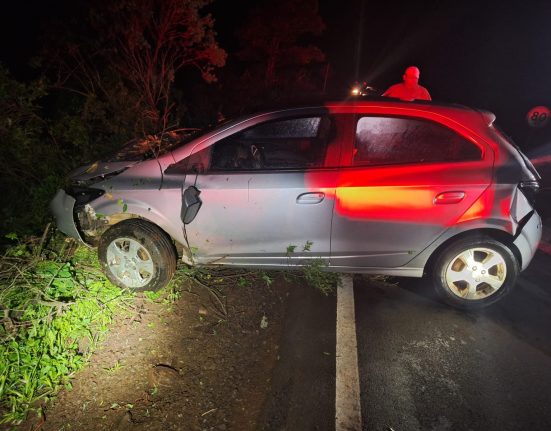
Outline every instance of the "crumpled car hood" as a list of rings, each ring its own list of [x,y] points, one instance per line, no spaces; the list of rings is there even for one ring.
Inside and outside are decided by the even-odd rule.
[[[69,177],[71,180],[78,181],[87,181],[96,178],[100,178],[114,174],[122,171],[129,167],[139,163],[139,161],[106,162],[97,161],[87,165],[82,166],[70,172]]]
[[[145,161],[161,157],[170,152],[173,147],[180,145],[191,140],[201,130],[188,128],[186,129],[178,129],[165,132],[160,136],[150,136],[134,139],[128,142],[115,152],[102,159],[87,165],[82,166],[70,172],[69,176],[70,180],[79,183],[85,183],[91,181],[101,180],[119,173],[130,167]]]

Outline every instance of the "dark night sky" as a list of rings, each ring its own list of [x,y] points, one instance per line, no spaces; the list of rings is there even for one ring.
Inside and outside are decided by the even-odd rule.
[[[518,140],[533,139],[525,121],[525,113],[536,104],[551,105],[551,1],[453,1],[433,0],[404,2],[360,0],[320,0],[321,14],[327,26],[318,43],[326,53],[332,69],[330,88],[344,95],[352,81],[357,77],[381,89],[400,80],[404,67],[413,64],[421,68],[421,83],[428,88],[435,100],[460,103],[491,110],[497,114],[499,123]],[[52,19],[65,19],[71,15],[71,8],[78,8],[78,1],[20,2],[2,13],[0,59],[16,76],[24,76],[29,57],[35,53],[42,35],[40,30]],[[259,2],[240,0],[218,0],[211,8],[215,17],[221,45],[230,51],[235,46],[235,30],[243,22],[248,10]],[[550,133],[538,131],[535,137],[539,140]]]

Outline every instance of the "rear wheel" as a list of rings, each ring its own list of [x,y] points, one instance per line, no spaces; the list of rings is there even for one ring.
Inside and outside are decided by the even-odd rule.
[[[118,223],[105,232],[100,239],[98,250],[99,259],[104,272],[111,282],[120,287],[135,291],[157,290],[168,284],[176,269],[176,253],[170,238],[159,228],[145,221],[137,219],[133,219]]]
[[[460,240],[448,246],[440,255],[436,261],[433,274],[434,283],[437,293],[444,301],[453,306],[465,309],[481,308],[494,303],[510,292],[516,282],[519,272],[519,263],[509,247],[502,243],[488,237],[479,237]]]

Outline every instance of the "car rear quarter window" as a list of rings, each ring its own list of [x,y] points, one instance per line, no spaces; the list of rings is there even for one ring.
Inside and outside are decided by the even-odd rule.
[[[454,131],[432,121],[398,117],[364,116],[357,121],[353,165],[374,165],[420,163],[455,162],[482,159],[482,152],[479,147]]]

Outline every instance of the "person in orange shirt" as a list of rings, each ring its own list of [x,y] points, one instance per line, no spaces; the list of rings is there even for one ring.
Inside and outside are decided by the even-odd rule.
[[[418,81],[420,76],[420,72],[418,68],[414,66],[410,66],[405,71],[403,78],[403,82],[390,86],[383,94],[383,96],[401,99],[405,101],[422,100],[431,100],[431,96],[426,88],[418,84]]]

